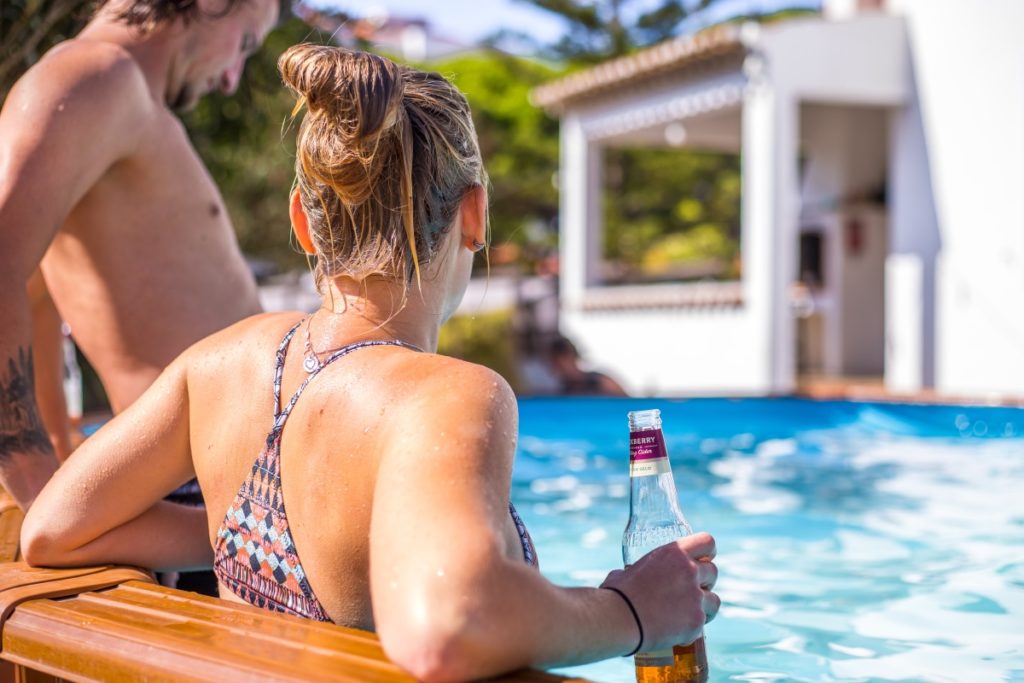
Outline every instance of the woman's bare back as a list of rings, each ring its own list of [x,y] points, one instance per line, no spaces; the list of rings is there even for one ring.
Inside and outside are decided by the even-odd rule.
[[[313,595],[333,622],[373,629],[369,581],[369,542],[375,487],[383,448],[394,431],[402,429],[407,402],[418,400],[416,389],[425,374],[442,373],[463,362],[394,346],[359,348],[315,374],[288,415],[280,435],[279,454],[281,493],[292,544]],[[303,366],[303,319],[293,314],[259,316],[217,336],[219,348],[209,349],[189,370],[190,418],[194,464],[208,505],[211,541],[216,548],[228,511],[266,445],[274,424],[274,392],[275,362],[280,342],[294,325],[300,324],[285,354],[280,395],[283,409],[308,375]],[[502,532],[509,548],[518,549],[519,536],[511,516]],[[222,581],[221,596],[237,600],[242,599]]]

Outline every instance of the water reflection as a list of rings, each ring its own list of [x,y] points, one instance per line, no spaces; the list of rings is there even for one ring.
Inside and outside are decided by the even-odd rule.
[[[636,401],[523,402],[521,424],[523,434],[514,475],[514,498],[536,539],[544,572],[560,582],[594,585],[621,562],[619,543],[628,508],[626,410],[660,406],[683,508],[694,527],[712,530],[719,542],[722,573],[718,588],[725,602],[707,637],[714,680],[998,680],[1024,668],[1019,634],[1024,630],[1024,510],[1018,490],[1024,490],[1023,440],[1005,435],[1023,434],[1024,410],[762,400],[728,401],[705,400],[634,405]],[[629,661],[616,660],[573,671],[599,680],[633,680]]]

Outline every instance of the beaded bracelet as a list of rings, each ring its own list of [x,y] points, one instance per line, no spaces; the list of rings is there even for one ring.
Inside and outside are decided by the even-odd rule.
[[[612,591],[619,595],[625,602],[634,618],[639,632],[639,641],[634,650],[623,656],[628,657],[634,656],[640,649],[643,643],[644,637],[644,633],[641,621],[635,608],[631,601],[625,593],[617,588],[609,586],[601,586],[601,588]]]

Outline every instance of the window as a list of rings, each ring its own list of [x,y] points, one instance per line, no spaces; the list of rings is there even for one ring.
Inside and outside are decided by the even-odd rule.
[[[619,148],[605,148],[603,160],[603,245],[598,280],[605,284],[734,280],[740,278],[740,155],[735,153],[672,148]]]

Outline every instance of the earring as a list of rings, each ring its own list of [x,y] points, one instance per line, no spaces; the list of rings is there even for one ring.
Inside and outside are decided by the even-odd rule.
[[[473,250],[474,252],[482,250],[485,246],[485,242],[480,242],[474,239],[472,241]]]

